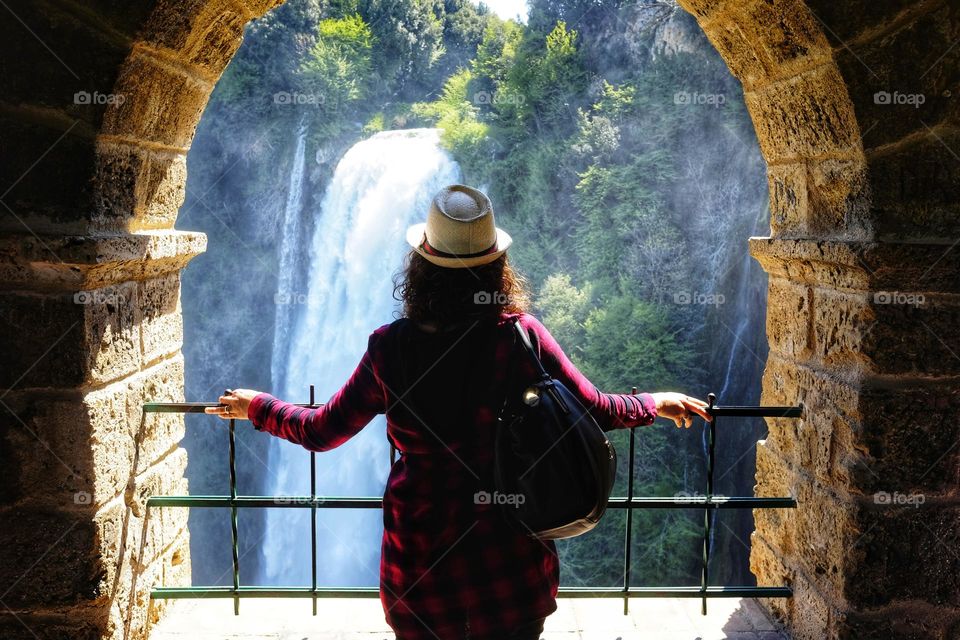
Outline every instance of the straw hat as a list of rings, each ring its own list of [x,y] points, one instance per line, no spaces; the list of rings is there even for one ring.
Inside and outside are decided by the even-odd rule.
[[[433,198],[425,223],[418,223],[409,227],[405,238],[412,248],[429,261],[442,267],[461,268],[477,266],[491,262],[501,256],[512,243],[512,238],[507,232],[495,226],[493,208],[490,200],[483,192],[465,185],[453,184],[444,188]]]

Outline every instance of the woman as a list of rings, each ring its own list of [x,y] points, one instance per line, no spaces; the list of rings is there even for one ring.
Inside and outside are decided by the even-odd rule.
[[[515,403],[523,388],[536,377],[529,358],[517,357],[510,321],[519,316],[547,370],[573,391],[605,430],[648,425],[659,415],[689,428],[694,413],[707,417],[705,402],[678,393],[602,394],[576,369],[544,326],[525,311],[528,302],[523,279],[511,269],[505,253],[512,237],[495,226],[492,205],[484,193],[463,185],[450,185],[434,197],[425,222],[411,226],[406,236],[411,248],[401,282],[396,285],[404,303],[404,316],[371,332],[364,356],[344,386],[324,405],[314,409],[296,407],[270,395],[238,388],[220,397],[221,406],[206,410],[224,418],[249,418],[255,427],[314,451],[326,451],[345,443],[379,413],[386,413],[388,437],[401,454],[389,473],[383,499],[383,531],[379,590],[386,619],[400,640],[531,639],[540,635],[545,617],[555,610],[560,569],[554,542],[536,540],[511,528],[488,501],[475,499],[480,491],[491,491],[492,438],[499,411],[507,399]]]

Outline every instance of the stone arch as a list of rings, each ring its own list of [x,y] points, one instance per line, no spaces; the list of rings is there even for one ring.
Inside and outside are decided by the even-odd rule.
[[[958,501],[958,262],[958,111],[950,93],[958,90],[960,16],[954,2],[935,0],[921,3],[811,0],[681,0],[740,80],[769,171],[771,236],[751,240],[751,251],[771,276],[767,326],[771,353],[764,376],[764,404],[805,403],[806,415],[799,423],[769,419],[770,436],[757,447],[759,495],[796,495],[802,504],[796,512],[757,512],[751,564],[761,583],[788,583],[796,589],[793,600],[764,602],[799,638],[944,637],[960,628],[960,557],[947,552],[960,536]],[[8,585],[0,620],[5,637],[33,637],[26,628],[91,637],[141,638],[163,605],[147,606],[150,582],[188,580],[186,516],[169,512],[147,524],[143,496],[183,491],[182,421],[144,421],[138,407],[147,398],[181,399],[183,391],[178,273],[204,246],[204,237],[173,230],[183,196],[187,150],[211,89],[241,42],[243,25],[279,4],[279,0],[157,0],[30,3],[22,0],[3,6],[13,17],[0,25],[9,88],[0,101],[0,133],[4,142],[0,277],[4,333],[0,418],[3,530],[0,582]],[[925,498],[919,508],[877,504],[878,492]],[[883,294],[923,295],[926,304],[888,304]],[[923,110],[877,94],[924,95]],[[107,93],[106,103],[76,97]]]

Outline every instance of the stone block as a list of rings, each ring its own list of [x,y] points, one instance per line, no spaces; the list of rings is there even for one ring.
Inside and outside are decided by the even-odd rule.
[[[54,292],[92,290],[132,280],[144,280],[161,277],[172,272],[180,272],[192,258],[205,250],[207,237],[201,233],[166,230],[125,234],[114,234],[46,237],[41,240],[28,234],[0,237],[0,280],[10,288]],[[27,318],[36,318],[36,312],[23,305]],[[43,303],[43,298],[37,297],[36,305]]]
[[[749,89],[761,84],[772,78],[789,76],[821,59],[825,62],[829,61],[829,47],[821,32],[820,26],[802,3],[792,0],[778,0],[773,2],[714,3],[702,2],[681,2],[680,4],[698,18],[708,37],[726,62],[731,71]]]
[[[873,305],[869,303],[869,295],[861,292],[842,292],[824,288],[815,288],[813,292],[812,299],[811,346],[813,358],[821,363],[826,367],[839,370],[868,365],[869,357],[864,353],[867,336],[875,326],[876,316]]]
[[[186,171],[186,156],[181,153],[154,151],[108,141],[99,141],[94,179],[95,189],[94,199],[96,211],[95,224],[99,229],[122,229],[135,230],[172,228],[185,197]]]
[[[772,509],[754,510],[757,535],[773,548],[790,568],[799,570],[816,581],[818,589],[833,602],[844,601],[844,577],[863,557],[863,551],[856,548],[855,542],[859,536],[853,516],[856,507],[852,502],[836,497],[805,473],[794,471],[767,446],[757,446],[757,495],[795,496],[799,505],[794,509]]]
[[[754,237],[749,240],[751,255],[758,260],[769,275],[799,283],[817,285],[824,288],[877,292],[883,291],[960,293],[960,280],[955,276],[960,267],[960,252],[954,252],[951,243],[886,242],[870,242],[850,240],[822,240]]]
[[[838,620],[837,635],[840,640],[861,640],[865,638],[875,638],[885,640],[925,640],[931,638],[953,639],[957,636],[957,626],[960,621],[960,610],[932,606],[925,603],[913,601],[900,601],[885,607],[864,611],[849,611],[842,619]]]
[[[171,273],[162,277],[143,281],[138,284],[139,307],[143,362],[149,363],[179,352],[183,339],[183,321],[180,303],[180,278],[178,273]]]
[[[781,278],[770,278],[768,288],[768,309],[766,321],[766,330],[770,349],[786,357],[801,361],[809,358],[812,352],[811,337],[811,319],[814,295],[809,287],[797,284]]]
[[[93,138],[79,134],[86,126],[72,122],[64,113],[47,114],[43,112],[34,117],[3,111],[0,115],[0,138],[3,142],[3,151],[0,155],[0,174],[7,177],[9,191],[2,200],[10,209],[0,206],[0,229],[12,233],[49,233],[80,232],[89,225],[90,182],[95,153]]]
[[[746,39],[753,44],[753,53],[761,64],[761,68],[748,70],[744,79],[748,85],[756,85],[771,77],[787,77],[821,60],[825,63],[829,62],[829,47],[820,26],[803,3],[797,0],[774,0],[770,2],[751,2],[738,4],[731,18],[746,35]]]
[[[0,388],[71,388],[90,383],[103,384],[138,370],[140,366],[140,330],[134,320],[137,303],[134,283],[119,284],[69,293],[31,294],[12,292],[0,293],[0,319],[7,330],[0,334],[0,347],[6,355],[5,367],[0,371]]]
[[[879,607],[897,600],[909,600],[956,608],[960,605],[960,531],[960,505],[931,499],[925,501],[923,494],[902,494],[877,501],[871,496],[865,497],[857,514],[857,525],[862,534],[855,545],[864,552],[863,561],[849,564],[845,569],[846,594],[851,605],[858,610]]]
[[[69,110],[73,116],[96,128],[106,105],[94,98],[86,102],[74,100],[77,92],[110,94],[118,68],[128,53],[130,43],[120,34],[116,34],[107,29],[98,29],[89,22],[65,11],[60,11],[42,3],[17,2],[0,23],[0,36],[8,53],[4,55],[4,103],[9,104],[27,104]],[[30,155],[31,161],[39,155],[40,149]]]
[[[189,64],[199,67],[207,77],[218,78],[240,45],[247,16],[239,3],[222,0],[163,0],[158,2],[153,12],[144,25],[142,32],[143,42],[152,46],[165,48]]]
[[[112,106],[105,113],[101,132],[106,135],[120,136],[128,140],[140,140],[164,146],[175,152],[184,152],[190,145],[198,122],[212,89],[211,84],[201,79],[190,77],[184,70],[161,64],[155,57],[135,53],[126,62],[121,76],[117,79],[116,92],[131,96],[121,104]]]
[[[6,329],[0,333],[0,352],[5,354],[4,367],[0,368],[0,388],[6,389],[30,387],[72,387],[83,383],[87,377],[88,359],[83,347],[85,332],[85,310],[83,305],[74,304],[72,295],[50,295],[3,292],[0,296],[0,324]]]
[[[786,405],[803,404],[802,418],[766,418],[769,433],[764,443],[786,459],[793,468],[802,469],[811,476],[830,486],[845,487],[861,457],[858,447],[860,406],[857,387],[826,374],[778,357],[769,357],[764,374],[761,403],[768,405]]]
[[[855,160],[862,155],[858,127],[844,88],[844,81],[834,65],[824,64],[795,76],[780,80],[756,90],[746,91],[744,97],[755,126],[759,143],[767,162],[777,164],[830,155],[834,157]]]
[[[808,196],[807,175],[804,163],[793,163],[769,166],[767,174],[770,199],[770,219],[772,236],[780,237],[801,236],[807,233]]]
[[[870,359],[871,370],[884,374],[907,374],[917,376],[960,374],[960,358],[952,357],[960,352],[960,304],[956,297],[907,290],[903,291],[879,291],[869,294],[870,306],[873,321],[859,349]]]
[[[144,413],[142,407],[145,402],[183,402],[184,356],[179,355],[158,363],[142,374],[129,379],[126,386],[127,416],[127,434],[135,447],[134,456],[137,474],[141,473],[158,460],[169,453],[183,439],[185,426],[182,414],[156,413]]]
[[[841,236],[854,238],[867,237],[872,229],[873,222],[870,215],[868,192],[867,168],[862,159],[832,158],[807,161],[807,231],[809,236],[820,237]]]
[[[143,414],[143,402],[154,400],[181,401],[183,391],[183,359],[178,355],[126,379],[85,394],[79,391],[64,392],[54,395],[40,391],[9,394],[4,400],[7,407],[0,418],[0,437],[5,441],[0,457],[0,476],[3,480],[0,504],[28,503],[59,509],[86,509],[88,505],[101,505],[123,493],[135,468],[138,474],[173,450],[184,435],[184,420],[179,414]]]
[[[162,574],[159,582],[152,586],[161,587],[191,586],[191,572],[188,534],[185,530],[172,544],[162,559]],[[154,599],[150,601],[147,618],[151,626],[157,624],[165,615],[172,601],[165,599]]]
[[[960,17],[960,10],[948,2],[928,11],[916,11],[914,17],[883,30],[874,37],[836,49],[835,56],[861,124],[864,148],[870,149],[893,143],[915,132],[924,133],[930,126],[949,121],[956,123],[960,110],[955,94],[960,86],[960,53],[954,45],[959,35],[955,27]]]
[[[90,365],[89,380],[95,384],[104,384],[139,370],[141,363],[140,328],[136,321],[138,307],[137,290],[134,283],[124,283],[89,291],[81,291],[73,296],[74,302],[84,306],[86,343],[90,351]]]
[[[0,294],[2,321],[9,330],[0,334],[0,346],[7,355],[6,365],[0,372],[0,387],[20,389],[34,387],[75,387],[86,383],[103,384],[140,369],[140,327],[135,323],[136,289],[131,282],[116,285],[65,294],[28,294],[12,292]]]
[[[751,537],[751,570],[758,578],[758,585],[790,586],[795,594],[790,598],[762,598],[758,601],[778,622],[789,626],[792,638],[807,640],[822,640],[836,637],[831,635],[831,620],[836,617],[837,609],[819,591],[816,586],[801,573],[785,565],[784,559],[756,531]]]
[[[960,163],[957,159],[960,148],[960,132],[943,128],[930,130],[924,129],[910,145],[900,145],[869,155],[873,222],[878,237],[896,241],[906,239],[945,243],[944,253],[960,235]]]
[[[183,475],[187,458],[185,449],[178,449],[139,477],[123,501],[113,501],[104,506],[95,516],[95,524],[100,542],[104,566],[99,593],[112,593],[117,589],[120,578],[116,571],[122,565],[130,563],[135,573],[140,573],[159,560],[173,542],[186,531],[188,513],[186,508],[146,508],[146,498],[152,495],[167,495],[178,494],[187,487]]]
[[[860,445],[865,454],[863,462],[855,468],[855,483],[859,491],[867,496],[879,492],[909,494],[918,493],[956,497],[960,494],[960,420],[960,391],[951,382],[900,382],[881,379],[868,382],[862,396],[863,432]]]
[[[4,503],[42,505],[52,509],[86,511],[93,505],[105,502],[122,492],[129,477],[132,461],[132,450],[126,430],[126,407],[122,395],[105,395],[85,401],[79,391],[55,397],[33,394],[18,394],[7,399],[9,411],[3,422],[3,437],[8,448],[3,453]]]
[[[834,48],[841,49],[852,41],[862,39],[868,32],[877,31],[901,12],[916,5],[912,0],[886,0],[880,4],[872,0],[850,0],[840,3],[830,0],[806,0],[805,4],[821,25],[825,36]]]
[[[65,605],[92,600],[96,597],[102,566],[98,559],[100,550],[96,538],[96,529],[92,517],[92,507],[82,512],[67,512],[41,508],[19,507],[3,509],[2,517],[4,524],[0,529],[0,548],[3,554],[0,563],[0,583],[5,585],[4,603],[13,610],[30,607],[41,607],[54,604]]]
[[[33,612],[18,612],[2,611],[0,615],[0,636],[7,640],[103,640],[102,630],[94,623],[81,619],[77,615],[43,611]]]

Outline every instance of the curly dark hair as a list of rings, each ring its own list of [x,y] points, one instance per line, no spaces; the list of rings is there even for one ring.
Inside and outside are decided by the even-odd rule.
[[[419,323],[435,323],[441,328],[467,321],[497,319],[501,312],[516,313],[526,312],[531,302],[526,278],[512,268],[505,253],[492,262],[474,267],[454,268],[437,266],[412,249],[406,257],[403,270],[394,276],[394,298],[404,302],[403,316]]]

